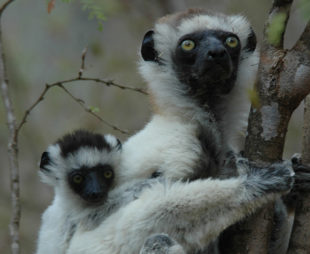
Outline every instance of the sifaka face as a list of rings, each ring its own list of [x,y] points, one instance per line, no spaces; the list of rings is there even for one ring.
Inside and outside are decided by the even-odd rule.
[[[118,168],[120,158],[121,144],[119,140],[110,135],[103,136],[99,134],[95,134],[82,130],[66,135],[60,139],[53,145],[49,146],[47,150],[41,155],[40,170],[40,174],[43,181],[55,187],[55,189],[61,190],[65,193],[79,197],[86,205],[99,205],[105,202],[109,191],[115,185],[115,168]]]
[[[232,88],[232,86],[236,78],[240,53],[240,41],[237,35],[235,34],[219,30],[203,30],[184,35],[179,40],[176,48],[172,56],[175,70],[179,80],[183,83],[187,84],[193,91],[201,87],[208,90],[218,90],[218,93],[227,94]]]
[[[72,191],[78,195],[86,202],[91,205],[93,204],[95,205],[104,203],[107,197],[109,191],[113,183],[114,177],[114,171],[111,165],[107,164],[103,165],[99,164],[90,168],[85,166],[79,169],[75,169],[68,173],[67,178],[68,183]]]
[[[141,54],[144,61],[160,79],[164,73],[171,73],[168,75],[174,75],[180,84],[179,87],[183,92],[183,94],[196,98],[200,101],[208,101],[215,97],[230,93],[234,86],[238,75],[239,66],[241,61],[247,58],[253,53],[256,48],[256,37],[250,25],[244,17],[238,15],[234,16],[228,16],[221,14],[214,14],[198,9],[166,16],[158,21],[153,30],[146,33],[142,42]]]

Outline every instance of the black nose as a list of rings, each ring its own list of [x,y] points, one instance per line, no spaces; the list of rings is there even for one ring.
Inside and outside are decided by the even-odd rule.
[[[41,156],[40,167],[41,169],[45,169],[47,170],[46,166],[50,163],[50,159],[48,153],[49,152],[43,152]]]
[[[94,203],[92,204],[101,203],[105,198],[105,197],[104,193],[100,192],[91,192],[93,193],[89,193],[86,198],[89,203]]]
[[[228,56],[225,48],[219,45],[220,46],[210,48],[207,53],[208,60],[221,61],[226,60]]]
[[[204,56],[205,57],[207,61],[211,62],[220,63],[224,61],[227,61],[229,57],[226,47],[222,44],[224,43],[216,37],[212,36],[206,36],[206,37],[203,44]]]

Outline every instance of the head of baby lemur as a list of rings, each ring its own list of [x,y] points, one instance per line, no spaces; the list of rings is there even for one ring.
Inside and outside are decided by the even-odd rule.
[[[41,155],[40,170],[40,174],[42,181],[54,187],[55,191],[55,195],[62,199],[66,202],[70,203],[74,202],[82,206],[94,206],[99,205],[105,202],[109,191],[114,186],[116,171],[120,161],[121,144],[118,139],[111,135],[104,135],[96,134],[83,130],[78,130],[61,138],[55,143],[49,146],[45,152]]]
[[[144,37],[141,49],[142,60],[140,66],[140,72],[149,84],[149,88],[156,110],[162,112],[174,108],[189,108],[195,106],[201,108],[207,105],[209,108],[219,104],[219,100],[231,93],[235,86],[245,86],[252,85],[255,79],[258,60],[256,46],[256,36],[245,17],[238,15],[229,16],[217,13],[213,13],[200,9],[190,9],[184,12],[172,14],[159,19],[156,23],[153,30],[147,32]]]

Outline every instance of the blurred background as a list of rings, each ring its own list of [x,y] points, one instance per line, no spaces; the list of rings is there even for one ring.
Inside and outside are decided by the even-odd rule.
[[[100,27],[96,19],[89,19],[90,10],[82,10],[83,1],[72,1],[68,3],[58,0],[49,15],[47,9],[48,1],[29,0],[25,1],[15,0],[4,13],[3,22],[3,37],[12,97],[16,113],[19,121],[28,107],[36,100],[44,88],[45,84],[76,77],[80,67],[82,50],[88,46],[84,76],[114,81],[124,85],[145,88],[146,86],[137,71],[138,54],[141,40],[145,32],[152,27],[155,20],[165,14],[190,7],[201,7],[226,13],[241,13],[249,18],[260,41],[262,36],[263,26],[271,4],[271,0],[155,0],[151,1],[139,0],[93,0],[103,9],[105,20]],[[21,254],[34,253],[41,214],[51,201],[53,195],[52,188],[40,183],[37,173],[40,156],[47,146],[65,133],[77,128],[84,128],[103,133],[112,133],[124,141],[127,136],[113,130],[87,113],[62,90],[56,87],[50,90],[41,104],[33,110],[27,122],[21,130],[19,140],[19,161],[20,169],[22,214],[21,221]],[[101,117],[122,129],[134,133],[143,127],[150,117],[150,112],[147,96],[130,91],[87,82],[76,82],[65,86],[71,93],[85,101],[86,105],[96,108]],[[1,101],[0,115],[0,253],[5,254],[10,252],[8,228],[10,217],[10,190],[7,151],[7,132],[6,119]],[[290,157],[293,153],[301,151],[302,106],[293,115],[290,125],[284,157]],[[292,11],[285,43],[287,49],[292,46],[304,28],[305,22],[295,1]]]

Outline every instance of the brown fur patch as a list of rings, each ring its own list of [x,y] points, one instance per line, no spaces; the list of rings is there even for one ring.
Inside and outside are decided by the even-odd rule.
[[[161,111],[156,102],[155,97],[150,90],[148,90],[149,96],[149,102],[151,106],[151,111],[155,114],[161,114]]]
[[[211,13],[203,9],[197,8],[191,8],[185,11],[179,12],[173,14],[169,14],[165,16],[164,16],[157,21],[157,23],[165,23],[170,25],[171,26],[176,27],[185,19],[189,19],[195,16],[200,15],[210,15]]]
[[[227,17],[227,16],[221,13],[213,12],[205,9],[199,8],[190,8],[185,11],[173,13],[174,14],[169,14],[158,19],[156,23],[159,24],[168,24],[168,25],[177,29],[177,28],[183,21],[187,19],[188,20],[196,16],[202,15],[213,16],[219,16],[223,19],[225,20]]]

